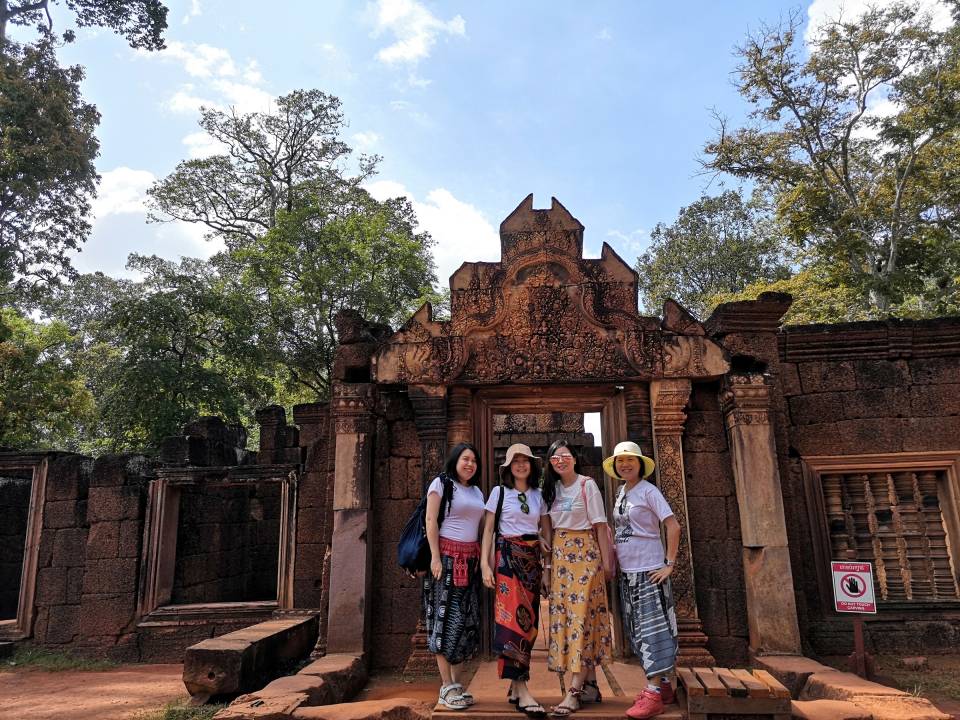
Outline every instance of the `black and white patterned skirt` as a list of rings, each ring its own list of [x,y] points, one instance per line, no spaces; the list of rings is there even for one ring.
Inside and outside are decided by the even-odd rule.
[[[442,568],[441,578],[437,580],[428,574],[423,580],[423,601],[425,609],[429,649],[432,654],[444,656],[449,663],[455,665],[473,657],[478,652],[481,629],[479,560],[474,558],[468,559],[468,581],[466,586],[460,588],[454,584],[454,557],[441,554]]]

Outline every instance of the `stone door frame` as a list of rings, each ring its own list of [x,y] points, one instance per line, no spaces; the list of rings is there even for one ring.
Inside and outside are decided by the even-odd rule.
[[[616,439],[626,437],[627,427],[627,415],[622,386],[612,383],[579,385],[528,386],[514,385],[476,388],[472,393],[470,413],[473,440],[483,461],[483,476],[480,484],[486,497],[497,483],[497,473],[490,460],[494,456],[493,437],[493,417],[498,414],[548,413],[558,411],[584,413],[600,412],[601,421],[601,446],[605,455],[612,454]],[[608,583],[608,601],[610,605],[616,658],[630,654],[624,651],[621,615],[619,608],[619,597],[615,583]],[[489,657],[491,630],[490,624],[490,598],[484,593],[482,652]],[[616,489],[614,481],[607,476],[596,478],[603,494],[608,517],[611,513]]]
[[[35,596],[41,534],[43,526],[43,512],[46,496],[46,485],[48,461],[44,456],[21,455],[14,459],[0,458],[0,472],[12,470],[28,470],[32,472],[31,487],[24,546],[17,613],[16,618],[0,621],[0,641],[17,641],[31,637],[35,612]]]

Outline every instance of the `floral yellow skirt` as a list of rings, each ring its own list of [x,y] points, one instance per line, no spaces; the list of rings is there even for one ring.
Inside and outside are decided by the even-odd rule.
[[[557,672],[575,672],[610,663],[612,654],[612,643],[606,587],[602,567],[600,551],[593,530],[580,531],[557,529],[553,535],[553,564],[549,603],[549,636],[548,669]]]

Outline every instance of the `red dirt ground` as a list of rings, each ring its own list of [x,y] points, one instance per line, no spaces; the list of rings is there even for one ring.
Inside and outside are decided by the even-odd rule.
[[[182,664],[157,664],[153,665],[131,665],[104,671],[74,671],[48,672],[33,670],[0,672],[0,720],[126,720],[141,711],[154,709],[174,700],[188,697],[182,678]]]

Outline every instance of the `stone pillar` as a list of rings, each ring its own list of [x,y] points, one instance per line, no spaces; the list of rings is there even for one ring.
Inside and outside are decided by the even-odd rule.
[[[802,653],[775,440],[770,415],[770,387],[765,376],[758,373],[728,374],[721,395],[721,401],[726,423],[740,518],[746,591],[750,651],[752,656]]]
[[[448,409],[449,416],[447,438],[448,449],[461,442],[471,441],[473,436],[471,409],[472,398],[470,389],[464,387],[452,387],[449,392]]]
[[[649,385],[642,383],[634,383],[624,386],[624,402],[626,410],[628,439],[638,443],[643,451],[650,456],[654,453],[652,435],[650,397]]]
[[[368,534],[371,518],[371,451],[373,439],[372,409],[373,405],[373,386],[368,383],[335,382],[333,386],[331,409],[335,431],[335,465],[334,474],[332,554],[330,580],[327,652],[333,653],[361,654],[366,650],[371,603],[372,563],[371,545]]]
[[[422,492],[426,491],[427,486],[442,469],[447,453],[447,405],[446,388],[442,386],[409,386],[408,391],[414,413],[414,420],[421,447]],[[421,608],[421,614],[416,631],[411,640],[412,651],[403,672],[407,676],[436,673],[436,661],[428,649],[425,623]],[[455,407],[459,408],[462,394],[457,394]],[[469,409],[469,393],[467,406]],[[451,398],[452,405],[455,398]]]
[[[695,666],[714,665],[715,661],[707,648],[707,639],[698,615],[694,579],[694,569],[690,539],[682,445],[682,436],[686,419],[685,409],[691,393],[691,382],[687,379],[654,380],[650,384],[650,395],[654,453],[658,486],[673,510],[681,528],[681,538],[672,581],[679,627],[679,651],[677,663],[682,666]]]

